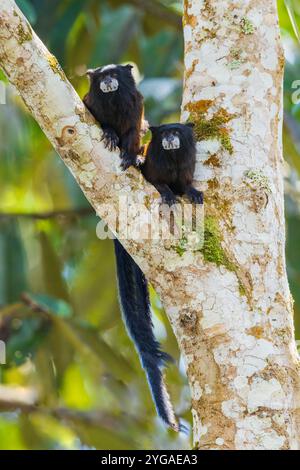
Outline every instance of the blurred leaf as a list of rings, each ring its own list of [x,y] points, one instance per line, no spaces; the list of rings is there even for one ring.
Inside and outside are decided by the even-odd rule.
[[[131,376],[133,371],[130,364],[117,352],[111,347],[102,339],[98,335],[96,331],[90,328],[81,328],[79,333],[81,337],[93,352],[98,358],[103,360],[103,364],[109,373],[111,373],[116,376],[120,379],[127,381]]]
[[[84,444],[90,447],[100,450],[104,449],[117,450],[128,450],[136,448],[136,444],[132,438],[128,435],[121,436],[117,428],[114,432],[104,427],[98,426],[86,426],[78,421],[72,421],[71,427],[76,433]]]
[[[28,449],[42,450],[47,449],[51,446],[48,438],[47,440],[34,425],[29,415],[22,414],[19,419],[19,428],[24,443]]]
[[[64,301],[48,296],[44,294],[31,294],[31,298],[35,301],[43,308],[43,307],[60,317],[64,318],[68,318],[72,316],[72,309],[68,303]]]
[[[26,270],[26,260],[22,240],[20,236],[18,223],[14,220],[0,219],[0,283],[0,305],[15,301],[19,298],[21,293],[25,290],[27,285]]]
[[[285,125],[283,129],[283,133],[284,151],[285,159],[297,170],[299,177],[300,175],[300,155],[297,149],[296,150],[295,142],[287,125]]]
[[[86,409],[90,409],[92,403],[89,395],[85,387],[84,377],[83,379],[82,373],[78,365],[72,364],[67,370],[64,377],[64,381],[61,393],[65,403],[68,407],[82,410]]]
[[[285,4],[288,12],[290,21],[296,37],[298,39],[299,45],[300,43],[300,34],[299,30],[296,16],[294,8],[294,2],[290,0],[285,0]]]
[[[56,406],[57,402],[58,395],[56,385],[55,371],[50,349],[49,350],[44,343],[44,347],[39,349],[36,353],[33,360],[39,380],[38,388],[39,390],[39,403],[50,407],[52,406]]]
[[[287,251],[288,271],[290,283],[292,294],[296,303],[296,311],[299,315],[295,315],[295,322],[296,330],[299,336],[300,330],[300,318],[299,314],[300,296],[300,271],[299,273],[300,259],[299,245],[300,243],[300,216],[291,216],[291,214],[288,218],[287,231],[287,236],[288,240],[287,247]]]
[[[63,58],[64,46],[66,42],[67,37],[76,19],[83,9],[86,0],[78,0],[74,1],[61,3],[61,12],[60,16],[56,19],[55,25],[51,33],[51,45],[52,51],[59,60]]]
[[[53,248],[45,232],[40,232],[39,237],[40,242],[42,251],[42,263],[44,274],[44,281],[47,288],[47,292],[49,295],[65,301],[66,303],[70,303],[70,298],[67,286],[65,281],[62,276],[62,267],[60,261]]]
[[[48,329],[47,325],[43,322],[41,318],[36,318],[31,317],[27,318],[19,318],[12,322],[11,329],[12,327],[11,333],[6,343],[6,356],[8,364],[17,365],[23,364],[26,360],[34,354],[38,347],[42,344],[44,337],[47,333]]]
[[[125,5],[115,10],[111,10],[104,7],[102,13],[101,20],[102,26],[100,30],[98,31],[94,48],[94,52],[91,58],[90,66],[96,66],[108,63],[119,63],[131,40],[137,31],[137,13],[132,7]]]
[[[44,348],[51,351],[51,355],[55,368],[55,373],[57,389],[61,389],[60,388],[62,384],[65,372],[69,365],[71,364],[74,357],[74,350],[71,344],[67,341],[62,333],[61,329],[54,323],[48,335],[47,339],[47,343],[45,343]]]
[[[5,417],[0,417],[0,450],[25,450],[26,448],[22,439],[22,434],[17,422],[14,419],[14,421],[3,418]]]

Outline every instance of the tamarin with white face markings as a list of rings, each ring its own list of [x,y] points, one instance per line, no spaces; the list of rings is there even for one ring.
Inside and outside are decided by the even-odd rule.
[[[177,202],[177,196],[186,195],[192,203],[203,204],[203,193],[197,190],[192,186],[192,182],[195,169],[196,155],[196,147],[193,132],[193,123],[184,124],[175,123],[149,127],[152,133],[152,138],[150,144],[146,147],[145,156],[145,161],[141,168],[142,173],[147,180],[154,185],[161,195],[163,202],[169,205],[172,205]]]
[[[166,363],[172,359],[169,355],[162,351],[160,345],[154,337],[147,281],[142,271],[116,238],[114,242],[116,261],[119,296],[122,312],[128,332],[134,342],[143,367],[146,373],[154,402],[159,416],[167,425],[176,431],[184,430],[184,426],[179,423],[175,415],[164,380],[162,370]],[[140,136],[143,117],[143,99],[136,87],[131,71],[131,66],[109,65],[87,71],[90,78],[90,89],[84,99],[84,103],[102,127],[104,144],[111,150],[120,147],[121,165],[124,170],[132,165],[136,165],[136,158],[140,150]]]
[[[119,147],[121,159],[121,166],[124,170],[131,166],[136,164],[136,158],[140,150],[140,138],[143,122],[143,98],[141,94],[137,89],[132,73],[132,65],[117,65],[111,64],[105,66],[96,68],[87,71],[90,81],[90,88],[83,100],[87,107],[101,126],[103,131],[103,139],[105,146],[112,151]]]

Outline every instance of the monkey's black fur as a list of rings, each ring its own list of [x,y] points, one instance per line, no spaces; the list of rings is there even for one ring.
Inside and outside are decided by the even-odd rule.
[[[160,349],[160,345],[154,337],[153,330],[147,281],[141,270],[123,247],[119,241],[114,239],[118,277],[119,296],[122,309],[128,332],[135,344],[141,360],[142,365],[147,375],[152,395],[158,414],[165,423],[177,431],[180,430],[185,431],[184,426],[178,425],[163,379],[162,368],[173,358]]]
[[[146,152],[145,161],[141,168],[142,173],[147,180],[154,185],[161,195],[163,202],[171,205],[177,202],[176,195],[183,196],[185,193],[191,201],[198,204],[203,204],[203,193],[197,190],[192,186],[192,182],[195,168],[196,154],[195,142],[192,128],[194,124],[176,124],[167,124],[155,127],[150,127],[152,134],[152,138]],[[171,148],[174,143],[174,138],[179,148]],[[163,147],[163,141],[169,146],[168,150]]]
[[[119,146],[122,161],[121,165],[124,170],[136,163],[136,157],[140,150],[140,135],[143,116],[143,97],[137,89],[134,79],[131,72],[132,65],[111,65],[87,71],[90,78],[90,89],[83,100],[87,107],[102,127],[105,146],[111,150],[115,150]],[[108,83],[115,79],[118,83],[118,87],[115,91],[107,92],[103,92],[101,88],[101,82]]]
[[[170,356],[162,351],[159,344],[154,337],[147,282],[143,273],[118,240],[114,240],[120,302],[127,329],[136,346],[142,365],[146,372],[152,395],[159,415],[165,423],[177,431],[186,429],[177,422],[163,378],[162,369],[165,364],[171,360]],[[131,72],[131,66],[107,66],[88,72],[91,80],[90,92],[84,97],[84,102],[95,118],[101,125],[104,133],[103,137],[106,146],[112,150],[117,146],[121,149],[122,167],[125,169],[132,164],[136,164],[136,157],[140,149],[140,137],[141,123],[143,116],[143,100],[136,88]],[[108,75],[108,87],[114,85],[112,81],[115,77],[118,81],[118,90],[106,93],[102,93],[100,85],[101,81],[105,80]]]

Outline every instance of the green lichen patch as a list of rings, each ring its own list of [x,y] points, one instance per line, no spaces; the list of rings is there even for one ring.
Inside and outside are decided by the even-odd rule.
[[[241,279],[238,279],[239,287],[239,292],[241,296],[247,296],[247,292],[245,287],[240,280]]]
[[[222,265],[231,271],[235,271],[235,266],[229,260],[221,244],[221,236],[219,228],[215,218],[211,216],[206,216],[204,222],[204,242],[203,247],[200,251],[203,255],[205,261],[214,263],[218,266]]]
[[[226,150],[231,154],[233,153],[233,148],[230,137],[230,129],[228,129],[227,124],[237,116],[229,113],[223,108],[221,108],[215,112],[211,118],[207,118],[206,114],[213,103],[211,100],[199,100],[199,101],[190,103],[185,107],[190,113],[190,120],[195,124],[194,130],[196,138],[200,141],[202,140],[217,139],[221,142],[222,148]]]
[[[246,17],[243,17],[241,20],[240,25],[242,32],[247,35],[253,34],[255,31],[255,27],[251,21]]]
[[[238,69],[241,65],[245,63],[246,59],[246,56],[242,49],[238,48],[232,48],[230,52],[229,59],[227,66],[230,70],[234,70]]]
[[[204,243],[203,234],[203,222],[202,227],[199,231],[189,229],[185,226],[183,224],[181,228],[182,230],[182,236],[178,241],[176,245],[172,245],[171,248],[176,251],[179,256],[183,256],[184,253],[188,251],[194,253],[200,251],[200,247],[203,247],[203,241]]]
[[[242,49],[238,48],[232,48],[230,52],[230,54],[232,57],[232,58],[237,60],[240,59],[242,53]]]
[[[186,237],[184,235],[178,242],[178,244],[173,247],[178,255],[181,256],[187,251],[187,245],[188,241]]]
[[[58,62],[56,58],[56,57],[51,54],[49,54],[47,58],[47,60],[50,66],[54,73],[58,74],[63,81],[66,81],[66,77],[64,72],[62,68]]]
[[[32,30],[29,24],[27,22],[24,27],[21,23],[19,23],[16,30],[17,34],[18,43],[21,45],[24,43],[29,41],[32,40],[32,36],[33,36]]]
[[[218,266],[223,266],[229,271],[235,273],[238,281],[238,286],[240,295],[248,297],[247,290],[241,278],[241,273],[238,267],[231,261],[223,248],[221,244],[222,238],[218,224],[216,220],[213,216],[206,216],[204,222],[204,240],[203,247],[199,250],[203,255],[205,261],[214,263]]]
[[[232,61],[228,63],[228,68],[231,70],[235,70],[239,68],[244,62],[243,60],[237,59],[233,59]]]
[[[271,192],[270,182],[268,177],[261,171],[263,170],[257,169],[258,170],[250,169],[252,170],[247,170],[244,174],[246,178],[246,179],[250,180],[253,185],[257,188],[263,190],[268,193],[270,194]]]
[[[151,209],[151,200],[149,196],[147,195],[145,195],[144,198],[144,204],[148,211],[149,210]]]

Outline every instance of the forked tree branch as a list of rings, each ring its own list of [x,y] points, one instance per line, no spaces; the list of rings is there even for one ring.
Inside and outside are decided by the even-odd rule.
[[[286,276],[281,145],[283,60],[279,34],[276,0],[220,1],[185,0],[184,25],[185,47],[185,81],[182,112],[183,120],[192,118],[199,142],[195,176],[205,191],[205,236],[203,249],[193,249],[184,235],[175,247],[171,242],[138,237],[125,240],[124,245],[133,256],[161,296],[184,357],[191,391],[195,447],[203,449],[283,449],[299,448],[299,360],[294,339],[292,303]],[[138,206],[143,215],[140,233],[148,231],[147,209],[158,197],[158,193],[133,170],[120,173],[118,156],[103,149],[100,130],[69,83],[57,62],[33,32],[13,0],[2,0],[0,6],[0,63],[12,84],[16,86],[28,107],[76,179],[96,211],[111,225],[121,196],[128,198],[119,215],[129,209],[128,218],[130,225],[138,228]]]

